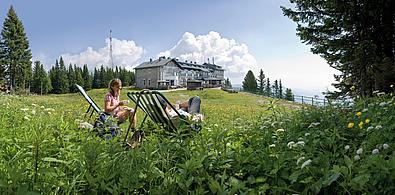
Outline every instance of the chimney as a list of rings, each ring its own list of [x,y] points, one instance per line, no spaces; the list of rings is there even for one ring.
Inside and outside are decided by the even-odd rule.
[[[152,58],[150,58],[150,64],[152,62]]]
[[[208,64],[210,64],[210,60],[211,59],[207,58],[208,60]]]
[[[214,62],[214,57],[212,57],[212,64],[216,64]]]

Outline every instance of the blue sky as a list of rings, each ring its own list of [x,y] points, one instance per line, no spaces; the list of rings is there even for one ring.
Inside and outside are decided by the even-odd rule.
[[[306,95],[318,94],[326,89],[333,80],[333,70],[318,56],[311,54],[309,47],[300,42],[295,30],[296,24],[283,15],[280,6],[290,6],[288,0],[178,0],[156,1],[152,0],[94,1],[79,1],[75,0],[61,1],[40,0],[34,1],[10,0],[1,0],[0,5],[0,15],[1,27],[10,5],[13,5],[19,17],[23,22],[33,55],[33,60],[41,60],[47,68],[53,65],[56,59],[63,55],[66,62],[80,65],[87,63],[91,68],[101,64],[108,65],[109,30],[112,30],[114,57],[115,64],[131,68],[140,63],[162,55],[203,63],[208,58],[214,57],[217,64],[222,65],[227,71],[225,76],[230,77],[232,84],[238,84],[242,82],[247,70],[252,69],[256,76],[261,68],[271,80],[282,79],[283,85]]]

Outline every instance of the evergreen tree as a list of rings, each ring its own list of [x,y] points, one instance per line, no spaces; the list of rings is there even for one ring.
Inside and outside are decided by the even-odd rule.
[[[391,0],[387,0],[373,1],[369,0],[347,1],[329,0],[323,1],[307,0],[289,1],[295,4],[293,8],[282,8],[285,15],[297,23],[297,33],[303,42],[312,45],[312,53],[321,55],[328,63],[332,67],[342,72],[335,76],[336,82],[334,86],[341,91],[329,94],[335,97],[342,95],[348,95],[365,97],[373,95],[373,91],[393,92],[391,86],[395,81],[395,5],[395,1]]]
[[[45,94],[49,92],[52,88],[49,78],[43,66],[40,61],[35,61],[34,64],[33,75],[32,77],[31,92],[33,92],[37,94]]]
[[[260,73],[258,79],[258,91],[260,94],[264,94],[265,84],[265,75],[262,69],[260,69]]]
[[[90,74],[88,68],[87,64],[84,64],[82,73],[82,77],[84,81],[84,85],[83,86],[86,91],[87,89],[87,91],[92,89],[92,79]]]
[[[252,71],[250,70],[249,70],[246,75],[242,84],[243,88],[243,90],[251,92],[256,92],[257,88],[257,82],[255,77]]]
[[[231,89],[232,87],[232,85],[228,77],[225,82],[225,88],[227,88]]]
[[[78,91],[76,87],[75,86],[76,82],[76,78],[75,71],[71,63],[69,65],[68,72],[69,92],[74,93]]]
[[[280,78],[279,83],[279,98],[282,99],[284,98],[283,89],[282,83]]]
[[[270,80],[268,77],[266,81],[265,94],[270,97],[272,96],[271,92],[272,93],[271,87]]]
[[[100,83],[101,83],[99,78],[99,74],[100,74],[98,70],[95,68],[94,71],[93,79],[92,84],[92,88],[96,89],[99,88],[100,88]]]
[[[291,89],[290,88],[286,88],[285,97],[285,99],[290,101],[294,101],[294,97]]]
[[[58,75],[60,86],[60,93],[67,93],[69,92],[69,88],[68,73],[67,71],[63,60],[61,56],[60,58],[59,63],[59,72],[60,74]]]
[[[56,65],[52,67],[49,72],[49,76],[51,81],[52,88],[51,93],[60,94],[61,92],[60,85],[60,81],[59,76],[61,73],[60,74],[60,69],[59,65],[58,60],[56,60],[55,64]]]
[[[278,82],[279,81],[275,80],[273,86],[273,97],[278,98],[279,98],[279,87]]]
[[[76,80],[76,84],[80,85],[81,86],[85,86],[84,80],[82,75],[83,73],[82,69],[81,68],[76,66],[75,64],[74,67]]]
[[[1,79],[5,79],[7,83],[11,85],[11,90],[18,88],[24,89],[30,86],[30,83],[32,75],[32,61],[31,63],[32,56],[31,51],[29,48],[29,43],[25,33],[23,25],[12,6],[8,9],[8,13],[3,24],[3,28],[1,32],[0,47],[0,73]]]

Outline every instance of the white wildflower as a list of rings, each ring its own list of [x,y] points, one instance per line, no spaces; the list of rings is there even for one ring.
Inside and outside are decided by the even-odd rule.
[[[32,102],[32,106],[36,107],[37,105],[33,103]]]
[[[367,131],[370,131],[374,129],[374,128],[375,127],[371,126],[367,128]]]
[[[384,142],[383,147],[384,149],[388,149],[389,147],[389,145],[385,143]]]
[[[311,134],[309,133],[305,133],[305,136],[309,136]]]
[[[302,161],[306,158],[305,157],[301,157],[297,159],[297,165]]]
[[[371,93],[375,94],[380,93],[378,92],[380,91],[376,90]]]
[[[28,115],[24,116],[24,119],[30,121],[30,119]]]
[[[382,126],[380,125],[378,125],[374,128],[377,130],[383,129],[382,128]]]
[[[363,112],[367,112],[369,110],[366,108],[361,111]]]
[[[23,108],[19,110],[23,111],[25,111],[23,112],[30,110],[27,108]]]
[[[383,102],[379,103],[380,108],[381,107],[383,107],[387,106],[387,102]]]
[[[385,92],[381,92],[377,93],[377,96],[381,96],[385,95]]]
[[[40,106],[40,108],[44,109],[45,107],[44,106]]]
[[[295,144],[298,145],[304,146],[305,144],[305,142],[303,141],[299,141]]]
[[[350,146],[348,145],[347,144],[344,148],[345,150],[349,150]]]
[[[226,143],[227,148],[228,147],[231,146],[231,143],[227,142],[229,143]]]
[[[312,160],[308,159],[308,160],[304,162],[301,166],[301,170],[302,169],[307,166],[311,164]]]
[[[269,148],[274,148],[275,146],[275,144],[271,144],[270,146],[269,144]]]
[[[278,133],[286,131],[283,129],[277,129],[276,132]]]
[[[310,128],[320,125],[320,123],[318,122],[313,122],[315,123],[311,123],[308,128]]]
[[[35,115],[37,113],[35,112],[37,111],[33,110],[31,111],[32,115]]]
[[[51,108],[48,108],[44,109],[44,111],[55,111],[55,109]]]
[[[218,124],[214,124],[214,127],[218,127]]]
[[[87,122],[83,122],[79,124],[79,128],[86,129],[93,129],[93,125]]]
[[[360,161],[360,156],[359,155],[355,155],[354,158],[354,160],[358,161],[359,159]]]
[[[289,149],[290,147],[290,149],[295,146],[295,142],[293,141],[289,142],[287,145]]]
[[[358,155],[363,153],[363,149],[361,148],[359,148],[356,152]]]
[[[372,153],[373,154],[378,154],[379,152],[379,150],[377,148],[373,150]]]

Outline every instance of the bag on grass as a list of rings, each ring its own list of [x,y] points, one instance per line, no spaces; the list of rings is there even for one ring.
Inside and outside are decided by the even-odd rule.
[[[94,124],[94,126],[93,131],[97,133],[97,136],[107,139],[110,139],[116,136],[119,136],[121,132],[120,127],[119,127],[111,116],[105,113],[100,113]]]

